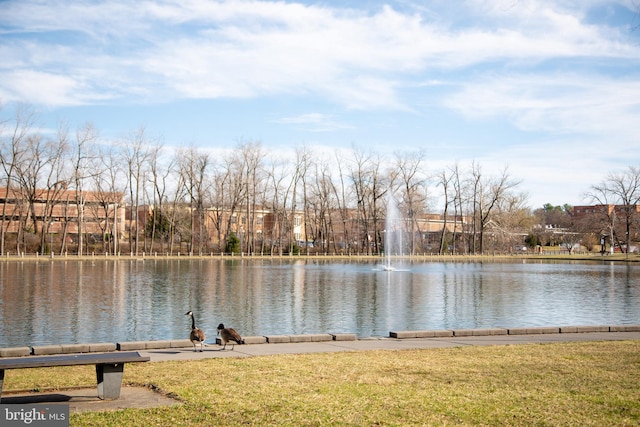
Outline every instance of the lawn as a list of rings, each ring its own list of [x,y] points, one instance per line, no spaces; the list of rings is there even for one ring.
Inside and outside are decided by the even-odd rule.
[[[345,426],[450,425],[633,426],[640,425],[640,341],[615,341],[466,347],[419,350],[354,352],[271,356],[247,358],[220,358],[186,362],[159,362],[127,365],[124,383],[153,387],[180,399],[182,404],[171,407],[71,414],[71,426],[232,426],[240,425]],[[5,380],[5,390],[32,388],[36,384],[39,389],[63,388],[81,383],[93,386],[95,373],[91,367],[49,368],[11,371]]]

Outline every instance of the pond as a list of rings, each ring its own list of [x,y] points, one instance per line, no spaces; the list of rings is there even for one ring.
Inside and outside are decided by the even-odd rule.
[[[375,262],[276,258],[272,259],[174,259],[62,261],[13,261],[0,263],[0,347],[27,346],[50,344],[114,342],[188,338],[190,320],[184,313],[193,309],[197,324],[207,332],[209,342],[214,342],[218,323],[236,327],[244,336],[319,333],[356,333],[359,338],[388,336],[390,331],[410,330],[545,326],[640,324],[640,266],[609,262],[548,262],[521,260],[517,262],[398,262],[393,271],[387,271]]]

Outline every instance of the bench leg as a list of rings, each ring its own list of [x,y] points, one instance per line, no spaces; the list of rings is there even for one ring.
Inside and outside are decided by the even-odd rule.
[[[1,398],[1,394],[3,386],[4,378],[4,369],[0,369],[0,400]]]
[[[96,364],[96,370],[98,389],[98,398],[105,400],[114,400],[120,398],[120,393],[123,375],[124,363],[119,363],[115,364]]]

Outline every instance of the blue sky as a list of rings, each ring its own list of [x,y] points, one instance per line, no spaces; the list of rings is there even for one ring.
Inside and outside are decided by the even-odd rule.
[[[16,102],[30,103],[40,111],[43,129],[53,131],[62,119],[72,128],[92,121],[104,141],[120,138],[141,126],[168,146],[193,145],[214,150],[233,147],[240,141],[260,141],[267,151],[289,152],[302,143],[321,154],[363,146],[385,156],[400,151],[425,150],[425,171],[434,173],[457,162],[463,168],[477,161],[486,174],[499,173],[505,166],[529,196],[529,206],[587,203],[582,194],[608,173],[640,164],[640,20],[637,1],[562,0],[378,1],[239,1],[182,0],[108,1],[22,0],[0,2],[0,116],[8,118]]]

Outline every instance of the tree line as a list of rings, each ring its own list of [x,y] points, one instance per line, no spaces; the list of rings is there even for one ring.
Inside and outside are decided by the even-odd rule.
[[[334,253],[380,254],[383,250],[386,209],[390,197],[398,206],[406,236],[404,253],[481,253],[491,250],[506,251],[523,242],[548,211],[532,211],[527,205],[527,195],[517,191],[520,182],[512,177],[507,167],[495,173],[485,173],[480,163],[461,165],[455,162],[441,170],[427,170],[424,151],[398,152],[386,157],[374,151],[354,146],[345,153],[318,153],[302,144],[286,154],[270,152],[258,141],[238,141],[233,148],[215,151],[196,146],[165,147],[160,139],[151,137],[143,126],[116,140],[103,142],[96,127],[89,123],[72,130],[62,122],[54,134],[42,132],[37,125],[38,116],[31,107],[21,106],[12,118],[2,121],[0,153],[0,188],[15,189],[28,203],[42,189],[53,195],[62,190],[75,192],[78,236],[75,251],[80,255],[87,253],[89,245],[83,232],[84,215],[91,215],[83,201],[83,194],[89,191],[104,195],[123,194],[125,199],[116,202],[130,207],[126,234],[99,243],[103,252],[173,252],[184,243],[191,253],[223,252],[231,240],[243,253],[280,253],[301,250]],[[0,252],[24,250],[35,244],[38,251],[46,247],[47,220],[26,215],[20,217],[20,233],[9,243],[7,236],[6,197],[0,231]],[[637,195],[619,194],[610,184],[617,178],[612,175],[602,184],[592,188],[593,200],[637,203]],[[443,222],[440,231],[424,230],[424,218],[434,214]],[[258,212],[270,212],[273,220],[268,229],[257,223]],[[113,209],[113,199],[100,204],[105,209]],[[302,227],[303,243],[293,231]],[[635,224],[630,213],[629,237]],[[115,225],[106,221],[104,233]],[[302,218],[302,224],[295,224],[296,218]],[[148,215],[143,222],[138,215]],[[243,217],[241,225],[234,222]]]

